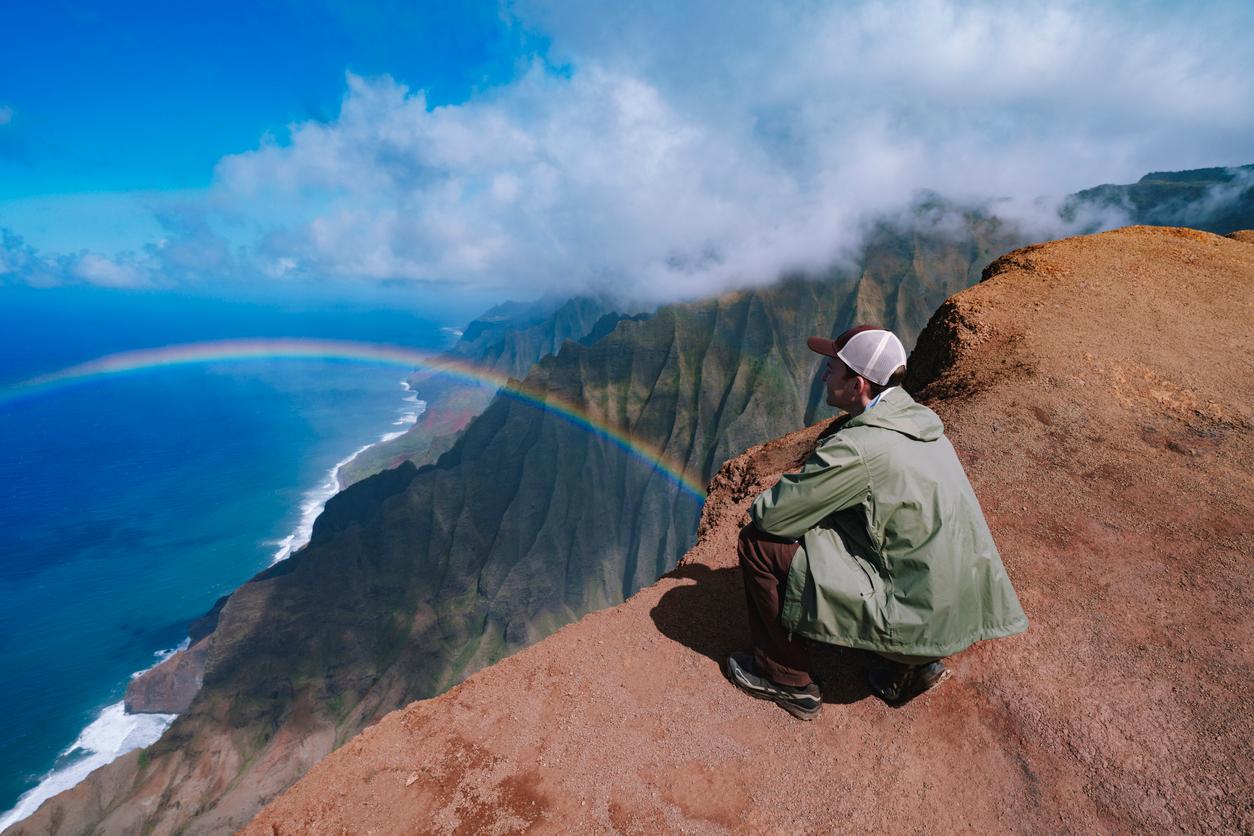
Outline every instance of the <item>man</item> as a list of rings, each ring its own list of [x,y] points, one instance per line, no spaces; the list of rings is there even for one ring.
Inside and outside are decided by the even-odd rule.
[[[731,654],[726,672],[734,684],[751,695],[776,702],[796,718],[814,719],[821,708],[821,696],[811,677],[805,639],[874,651],[881,659],[868,678],[873,693],[893,705],[904,702],[941,682],[949,674],[940,660],[979,641],[1025,631],[1028,622],[1006,574],[978,502],[937,415],[915,401],[900,386],[906,372],[904,347],[893,333],[865,326],[848,330],[836,340],[809,338],[808,348],[829,358],[824,375],[828,403],[849,413],[796,473],[784,475],[776,486],[758,497],[751,508],[752,523],[741,531],[738,551],[746,588],[753,654]]]

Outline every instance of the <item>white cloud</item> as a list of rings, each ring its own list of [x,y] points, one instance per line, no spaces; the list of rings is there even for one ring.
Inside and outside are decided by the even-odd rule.
[[[672,108],[649,83],[595,68],[566,79],[535,69],[497,96],[455,107],[428,109],[423,98],[386,79],[370,81],[351,76],[343,111],[335,125],[307,124],[294,128],[290,143],[223,160],[218,172],[221,188],[244,199],[317,201],[321,210],[297,231],[284,230],[273,249],[294,248],[302,264],[343,276],[451,278],[474,283],[576,284],[584,281],[641,282],[645,294],[670,294],[678,271],[687,281],[687,292],[700,292],[721,275],[708,254],[740,260],[780,222],[773,211],[806,198],[786,174],[756,149],[728,147],[709,134],[709,127]]]
[[[71,255],[47,255],[30,245],[20,236],[7,229],[0,228],[0,285],[19,283],[37,287],[50,287],[85,283],[119,287],[134,287],[148,284],[148,273],[137,265],[125,263],[99,254],[86,251]]]
[[[184,206],[177,211],[168,206],[156,214],[157,224],[166,234],[137,252],[128,250],[107,254],[96,249],[84,248],[68,253],[50,253],[32,245],[11,229],[0,226],[0,284],[24,284],[41,287],[88,284],[119,288],[146,288],[218,280],[238,280],[249,275],[231,245],[212,230],[198,211]]]
[[[1254,11],[1242,5],[1167,6],[931,0],[772,4],[726,0],[716,3],[553,4],[524,0],[510,7],[526,27],[551,38],[547,58],[534,57],[516,81],[479,92],[462,104],[430,108],[424,94],[388,79],[349,75],[341,110],[333,121],[294,123],[286,136],[222,160],[203,210],[213,222],[169,236],[175,244],[147,250],[153,269],[174,276],[255,272],[277,278],[317,277],[429,281],[516,293],[594,287],[656,301],[694,296],[731,285],[770,281],[784,269],[825,266],[854,243],[864,218],[898,209],[925,188],[958,200],[996,200],[1000,210],[1037,225],[1052,218],[1052,204],[1038,200],[1105,182],[1129,182],[1149,171],[1247,163],[1254,148],[1254,75],[1247,38]],[[230,247],[215,230],[225,223],[235,229]]]
[[[1133,180],[1148,170],[1246,162],[1254,141],[1250,60],[1230,21],[1196,12],[1177,18],[1075,4],[973,4],[927,1],[769,7],[764,4],[520,5],[525,22],[553,36],[552,58],[569,64],[565,74],[535,64],[515,83],[480,94],[462,105],[429,109],[423,95],[387,80],[350,76],[341,114],[334,122],[295,124],[289,140],[221,161],[218,185],[227,202],[261,201],[287,220],[262,245],[269,256],[313,273],[372,278],[439,278],[472,285],[516,284],[526,287],[631,286],[642,296],[657,299],[696,295],[734,283],[771,280],[781,269],[822,265],[854,240],[860,217],[900,206],[925,187],[959,199],[1005,198],[1020,215],[1039,213],[1031,199],[1105,182]]]
[[[96,253],[84,253],[73,261],[69,266],[69,274],[87,283],[111,287],[128,288],[144,286],[148,282],[145,274],[137,265],[126,264]]]

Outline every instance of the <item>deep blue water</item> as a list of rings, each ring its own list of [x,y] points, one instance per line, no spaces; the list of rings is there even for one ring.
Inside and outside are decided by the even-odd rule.
[[[116,719],[101,721],[101,710],[120,701],[130,674],[153,665],[156,653],[181,642],[188,622],[206,611],[214,601],[269,564],[280,541],[298,526],[302,499],[349,453],[397,428],[392,423],[414,408],[400,382],[406,370],[337,361],[274,360],[182,366],[85,381],[16,401],[0,401],[0,815],[58,765],[63,769],[85,753],[63,754],[90,723],[96,736],[119,733]],[[300,306],[94,291],[31,291],[0,288],[0,387],[116,351],[222,338],[309,337],[367,341],[432,349],[448,342],[440,327],[464,320],[328,299]]]

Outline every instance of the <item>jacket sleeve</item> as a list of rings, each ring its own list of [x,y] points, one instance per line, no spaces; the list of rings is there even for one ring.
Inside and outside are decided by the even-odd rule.
[[[758,497],[751,508],[751,517],[756,527],[764,533],[788,539],[797,539],[833,512],[858,504],[870,490],[867,470],[856,447],[846,441],[834,438],[824,443],[805,463],[800,472],[784,475],[775,486]]]

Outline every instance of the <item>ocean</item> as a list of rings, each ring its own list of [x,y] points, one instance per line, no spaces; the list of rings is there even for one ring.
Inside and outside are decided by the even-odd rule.
[[[124,714],[121,701],[130,676],[154,664],[184,641],[187,624],[248,578],[304,542],[321,505],[335,491],[334,468],[356,452],[412,423],[425,405],[401,383],[406,369],[330,359],[264,359],[196,363],[90,378],[0,403],[0,812],[0,829],[126,750],[155,741],[172,717]],[[436,351],[450,343],[453,315],[330,299],[300,304],[80,289],[40,290],[0,288],[0,394],[6,386],[112,353],[203,341],[244,338],[311,338],[360,341]]]

